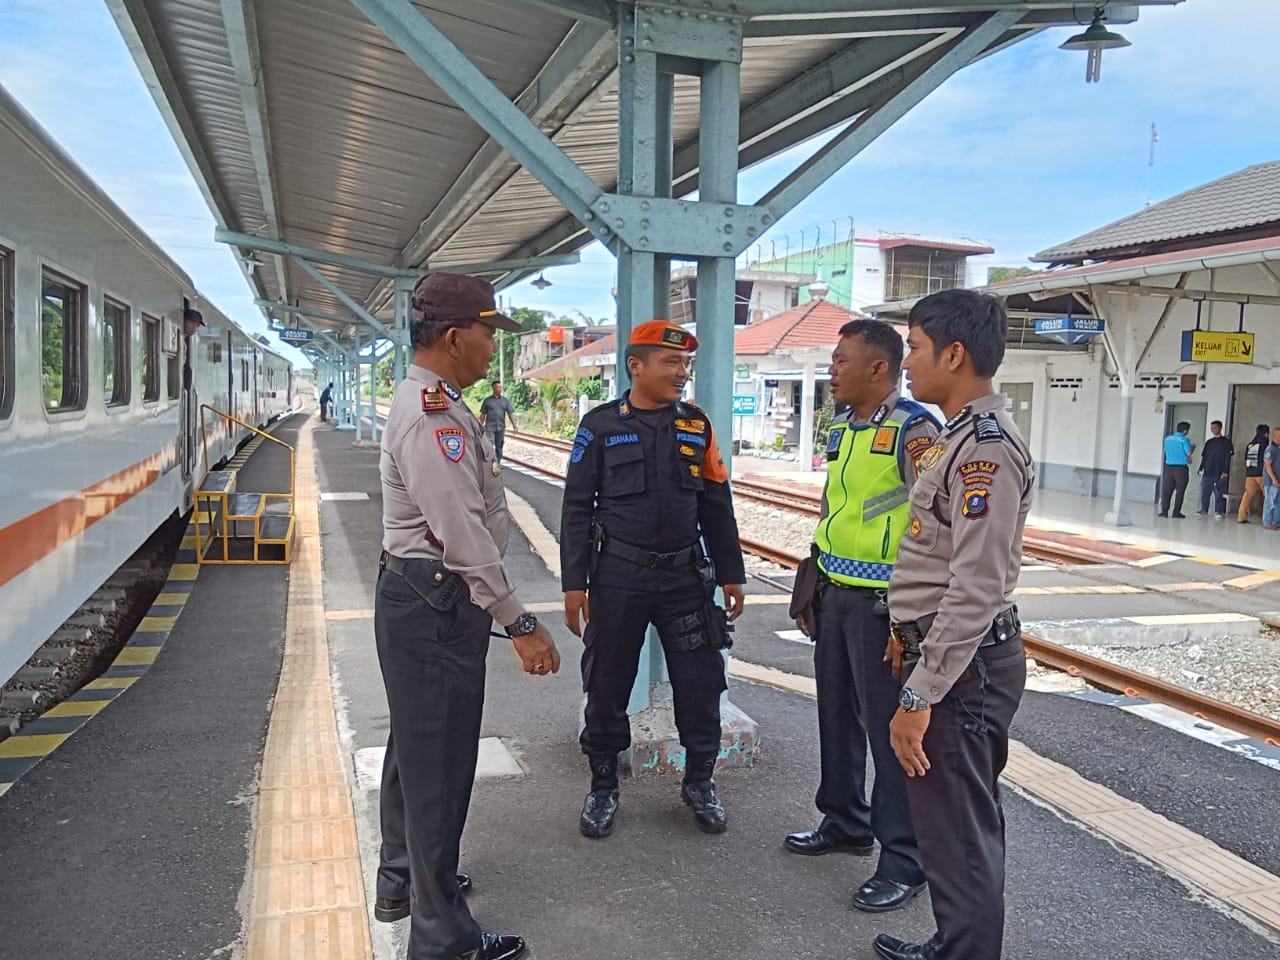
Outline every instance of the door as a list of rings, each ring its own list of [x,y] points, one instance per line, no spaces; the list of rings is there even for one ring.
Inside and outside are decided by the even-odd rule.
[[[1168,402],[1166,406],[1164,432],[1161,438],[1163,452],[1163,439],[1174,432],[1178,423],[1185,421],[1190,423],[1189,438],[1194,447],[1191,459],[1191,471],[1193,475],[1208,432],[1208,403]]]
[[[1029,447],[1031,443],[1031,434],[1033,407],[1033,382],[1004,382],[999,385],[999,391],[1007,396],[1008,400],[1007,408],[1024,440]]]

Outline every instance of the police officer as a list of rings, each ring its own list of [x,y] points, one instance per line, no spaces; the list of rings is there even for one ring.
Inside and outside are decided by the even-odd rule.
[[[583,418],[571,453],[564,494],[561,529],[561,559],[566,625],[581,637],[580,619],[586,619],[582,673],[587,699],[581,745],[591,764],[591,788],[580,816],[580,831],[591,838],[610,835],[618,806],[618,754],[631,743],[627,706],[648,625],[657,626],[671,679],[676,726],[687,757],[681,797],[693,810],[697,826],[705,832],[721,833],[728,823],[712,777],[721,738],[719,699],[726,686],[716,609],[706,609],[715,584],[723,588],[730,620],[741,613],[745,575],[727,474],[707,414],[682,399],[697,339],[675,324],[658,319],[635,327],[625,354],[632,387],[622,398],[594,409]],[[706,567],[699,537],[705,541],[711,567]]]
[[[375,908],[384,920],[410,906],[409,960],[509,960],[525,952],[521,937],[483,933],[468,910],[457,874],[459,847],[476,768],[489,634],[494,620],[506,629],[527,671],[539,676],[557,671],[560,658],[549,632],[520,603],[502,564],[510,523],[496,455],[459,392],[485,375],[495,349],[494,328],[517,330],[518,325],[496,311],[491,284],[478,278],[438,273],[420,279],[413,294],[413,361],[395,392],[383,435],[380,464],[383,498],[383,552],[375,602],[375,632],[390,714],[390,728],[381,795],[384,841]]]
[[[893,644],[886,654],[897,670],[905,653],[905,685],[889,730],[892,746],[908,776],[907,792],[921,858],[931,893],[937,931],[925,944],[911,943],[882,934],[874,940],[875,951],[889,960],[999,960],[1004,926],[1004,819],[997,782],[1007,758],[1009,725],[1024,692],[1026,667],[1013,595],[1019,571],[1023,530],[1036,475],[1028,449],[991,382],[1005,351],[1007,318],[1000,300],[968,290],[949,290],[924,298],[910,311],[906,368],[914,397],[940,407],[949,419],[920,460],[921,473],[912,491],[907,533],[901,544],[889,591]]]
[[[816,829],[788,835],[784,846],[794,854],[817,855],[838,851],[869,855],[877,838],[882,848],[875,872],[854,894],[853,906],[872,913],[898,909],[924,888],[925,878],[919,862],[906,796],[906,779],[889,743],[889,722],[898,705],[899,686],[883,656],[889,636],[888,610],[885,595],[907,519],[909,490],[916,477],[916,464],[937,434],[938,423],[921,405],[898,394],[903,348],[901,335],[884,321],[859,319],[842,326],[830,369],[832,393],[837,403],[852,408],[832,421],[827,448],[828,477],[814,546],[819,573],[816,615],[812,623],[800,616],[798,626],[815,640],[814,656],[821,752],[821,780],[814,803],[824,818]],[[875,766],[875,780],[869,805],[865,789],[868,737]]]

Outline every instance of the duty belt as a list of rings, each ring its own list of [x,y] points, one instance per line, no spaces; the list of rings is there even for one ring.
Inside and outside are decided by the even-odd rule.
[[[600,553],[616,556],[628,561],[647,568],[673,568],[694,565],[701,557],[700,547],[696,543],[672,552],[655,552],[631,545],[608,536],[596,545]]]
[[[894,622],[890,624],[891,637],[900,645],[905,653],[919,655],[921,644],[937,617],[933,614],[914,621]],[[998,614],[979,644],[979,648],[989,647],[1020,636],[1021,625],[1016,604]]]

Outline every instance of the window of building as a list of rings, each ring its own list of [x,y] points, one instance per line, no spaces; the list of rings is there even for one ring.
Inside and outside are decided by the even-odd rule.
[[[140,381],[142,386],[144,402],[154,402],[160,399],[161,357],[161,332],[159,319],[144,315],[142,317],[142,364]]]
[[[917,298],[941,291],[965,286],[965,256],[952,252],[942,252],[916,247],[905,246],[892,249],[888,252],[888,267],[885,296],[888,301]]]
[[[103,303],[102,326],[103,360],[103,384],[104,400],[107,406],[123,406],[129,403],[131,381],[129,371],[130,345],[129,334],[130,308],[108,299]]]
[[[13,251],[0,247],[0,419],[7,419],[12,411],[14,384],[14,258]]]
[[[49,271],[42,273],[41,314],[41,381],[44,406],[49,411],[62,411],[83,409],[85,399],[85,380],[86,298],[83,286]]]

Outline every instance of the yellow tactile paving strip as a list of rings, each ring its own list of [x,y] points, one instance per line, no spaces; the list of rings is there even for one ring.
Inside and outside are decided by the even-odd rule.
[[[312,424],[309,420],[298,437],[296,494],[297,536],[290,573],[284,660],[264,752],[252,873],[247,960],[372,960],[372,949],[350,789],[343,766],[331,689],[323,594]]]
[[[1162,868],[1166,873],[1221,900],[1272,930],[1280,931],[1280,878],[1254,865],[1197,834],[1079,774],[1072,769],[1039,755],[1017,741],[1010,741],[1009,761],[1002,778],[1023,792],[1055,808]],[[811,697],[817,696],[813,679],[729,658],[729,676],[762,684]]]

